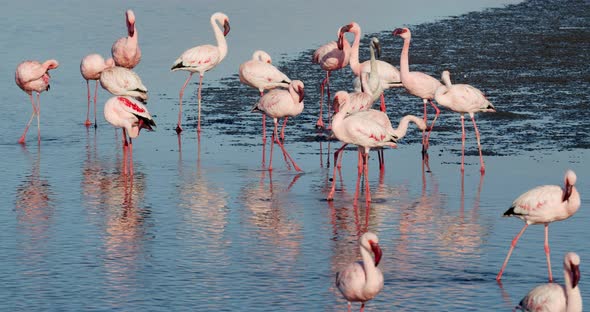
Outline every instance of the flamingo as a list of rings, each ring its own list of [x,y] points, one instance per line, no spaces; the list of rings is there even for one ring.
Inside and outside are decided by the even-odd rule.
[[[91,94],[89,83],[89,80],[95,80],[96,82],[94,94],[94,124],[95,128],[97,127],[96,116],[96,106],[98,86],[99,82],[100,76],[103,70],[110,68],[114,66],[114,62],[112,58],[110,58],[105,62],[104,58],[98,54],[89,54],[82,59],[80,66],[80,71],[83,77],[87,83],[87,97],[88,101],[87,108],[87,117],[85,123],[86,126],[90,126],[92,124],[89,119],[90,102]]]
[[[393,31],[393,36],[400,36],[404,41],[400,59],[400,69],[401,81],[406,91],[412,95],[419,97],[423,100],[424,110],[424,121],[427,122],[427,101],[435,108],[436,114],[428,130],[428,135],[423,130],[423,154],[427,151],[429,144],[429,140],[430,134],[440,113],[439,108],[432,102],[437,88],[442,85],[440,81],[424,73],[415,71],[410,72],[409,67],[409,47],[411,39],[411,31],[407,28],[398,28]]]
[[[464,114],[469,113],[474,126],[479,151],[480,161],[480,170],[481,174],[485,174],[485,166],[483,158],[480,140],[480,135],[474,117],[474,113],[479,112],[495,112],[495,107],[490,103],[482,92],[478,89],[466,84],[452,84],[450,78],[450,71],[442,71],[442,80],[445,84],[439,87],[435,93],[435,99],[437,103],[455,112],[460,113],[462,130],[462,154],[461,171],[464,171],[465,128]]]
[[[359,62],[359,52],[361,33],[361,27],[355,22],[342,27],[340,32],[350,32],[354,34],[354,40],[351,47],[350,58],[350,66],[356,77],[353,83],[357,92],[361,87],[361,74],[365,73],[369,73],[371,69],[370,60],[365,61],[362,63]],[[403,86],[401,80],[400,72],[396,67],[382,60],[376,60],[379,74],[379,81],[383,89],[380,95],[381,101],[380,110],[384,112],[386,111],[384,97],[382,92],[386,89]],[[373,37],[372,40],[376,48],[378,58],[381,51],[378,38]]]
[[[133,165],[132,140],[138,136],[141,129],[146,129],[152,132],[156,125],[145,105],[133,98],[128,96],[115,96],[106,101],[104,108],[104,115],[106,120],[116,128],[122,128],[123,136],[123,147],[124,151],[129,147],[129,164],[128,168],[124,163],[124,171],[127,175],[127,169],[132,176],[133,174]],[[127,136],[129,136],[129,141],[127,141]],[[126,162],[127,155],[124,156]]]
[[[322,70],[326,71],[326,77],[320,84],[320,109],[319,118],[316,124],[316,127],[321,129],[325,127],[323,120],[323,100],[324,88],[327,87],[328,103],[330,102],[330,97],[329,80],[331,72],[345,67],[349,64],[350,52],[350,43],[344,38],[340,28],[338,31],[338,41],[332,41],[320,47],[314,52],[312,60],[313,63],[319,64]],[[328,105],[328,116],[330,112],[330,108]]]
[[[127,68],[132,69],[141,61],[141,51],[138,44],[138,35],[135,23],[135,16],[132,10],[126,10],[126,23],[128,36],[119,38],[112,46],[111,52],[115,65]]]
[[[228,50],[225,37],[229,33],[230,29],[229,19],[224,13],[216,12],[211,16],[210,20],[215,36],[217,42],[217,46],[209,45],[203,45],[194,47],[187,50],[175,61],[171,68],[172,71],[183,70],[189,71],[189,76],[182,87],[179,94],[180,101],[179,116],[176,131],[178,134],[182,132],[181,122],[182,112],[182,97],[185,89],[192,76],[195,72],[199,72],[200,78],[198,92],[198,122],[197,131],[200,135],[201,129],[200,125],[201,105],[201,92],[204,73],[212,69],[224,59]],[[217,23],[223,24],[223,33]]]
[[[553,283],[548,283],[537,286],[530,291],[526,295],[515,308],[524,311],[540,311],[553,312],[557,311],[570,312],[581,312],[583,304],[580,290],[578,286],[581,275],[579,270],[580,260],[579,256],[575,252],[570,252],[565,255],[563,264],[564,272],[564,286]]]
[[[34,61],[22,61],[17,67],[15,73],[15,82],[22,90],[28,94],[31,100],[33,111],[29,121],[26,126],[22,135],[18,141],[20,144],[24,144],[27,131],[35,115],[37,115],[38,133],[38,142],[40,145],[40,92],[47,91],[51,88],[49,83],[50,79],[49,70],[57,68],[60,64],[55,60],[51,59],[41,63]],[[37,104],[35,104],[32,93],[37,92]]]
[[[133,71],[123,67],[116,66],[106,69],[101,73],[99,81],[102,87],[114,95],[125,96],[129,96],[144,103],[148,100],[147,89],[143,84],[139,76]]]
[[[495,280],[500,281],[509,259],[520,237],[529,225],[534,224],[543,224],[545,228],[545,244],[544,244],[549,276],[549,282],[553,282],[550,259],[550,250],[548,240],[548,226],[551,222],[564,220],[569,218],[577,212],[581,204],[580,195],[575,186],[577,178],[573,170],[567,170],[564,179],[564,189],[556,185],[549,185],[539,186],[532,189],[519,196],[512,204],[512,206],[502,215],[508,217],[513,216],[522,219],[525,223],[525,225],[512,241],[510,249],[498,274]]]
[[[253,111],[260,111],[273,119],[274,123],[274,131],[272,137],[269,166],[268,170],[272,172],[272,156],[274,143],[278,144],[287,160],[288,157],[296,171],[302,171],[285,149],[278,137],[278,118],[284,118],[284,122],[281,135],[284,139],[284,131],[288,117],[293,117],[298,115],[303,111],[304,85],[302,81],[298,80],[293,80],[290,84],[288,90],[282,89],[273,89],[263,96],[252,110]]]
[[[382,251],[379,245],[379,239],[373,232],[366,232],[359,239],[359,245],[362,261],[355,262],[348,265],[341,271],[336,273],[336,286],[348,303],[348,312],[351,312],[351,302],[361,301],[361,307],[360,312],[364,311],[365,302],[372,299],[383,289],[384,283],[384,279],[382,271],[377,267],[382,257]],[[374,260],[371,256],[371,250],[374,254]]]
[[[258,50],[253,53],[252,59],[241,64],[239,68],[239,80],[243,83],[259,90],[261,98],[264,94],[264,90],[270,90],[279,87],[288,88],[291,81],[288,77],[274,66],[272,64],[272,60],[269,54],[260,50]],[[266,142],[266,114],[262,114],[262,120],[263,126],[262,135],[263,146]]]

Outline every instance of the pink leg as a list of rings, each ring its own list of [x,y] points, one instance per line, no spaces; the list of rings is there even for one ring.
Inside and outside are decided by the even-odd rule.
[[[278,121],[279,120],[275,119],[275,131],[274,129],[276,143],[278,144],[282,151],[284,155],[285,156],[290,160],[293,166],[296,171],[302,171],[298,165],[297,165],[293,159],[289,154],[284,147],[284,146],[280,141],[278,137]]]
[[[357,179],[355,189],[354,201],[353,199],[354,204],[356,204],[359,196],[360,188],[360,182],[362,174],[362,172],[363,171],[359,170],[357,175]],[[360,153],[359,151],[359,160],[361,160]]]
[[[362,302],[360,310],[360,312],[363,312],[365,307],[365,303],[363,302]]]
[[[31,93],[29,96],[30,96],[33,111],[29,121],[28,122],[25,128],[23,133],[19,139],[17,143],[24,144],[25,140],[26,134],[32,121],[34,117],[37,113],[37,108],[35,104]]]
[[[94,124],[95,130],[97,127],[97,94],[98,90],[99,80],[96,80],[94,95]]]
[[[269,166],[268,170],[271,171],[272,171],[272,167],[273,149],[275,141],[276,132],[276,125],[277,121],[275,118],[275,132],[274,130],[271,137],[271,141],[270,146],[271,144],[270,155]]]
[[[511,255],[519,239],[524,232],[528,226],[527,222],[521,230],[517,235],[512,241],[511,246],[506,257],[504,262],[496,278],[497,281],[500,281],[503,273],[505,269]]]
[[[381,102],[380,107],[380,111],[382,112],[386,112],[386,109],[384,97],[384,93],[381,93],[380,98]]]
[[[384,165],[384,149],[378,149],[377,151],[379,160],[379,164],[380,172],[383,172],[385,168]]]
[[[328,195],[327,200],[331,201],[332,200],[334,199],[335,188],[336,184],[336,171],[338,166],[336,164],[333,169],[333,178],[331,190],[329,194]],[[339,155],[347,145],[346,143],[344,144],[343,144],[341,148],[337,150],[334,154],[334,163],[337,164],[338,162],[338,157]]]
[[[284,120],[283,125],[281,131],[280,138],[282,143],[283,142],[284,144],[284,133],[288,118],[289,117],[285,117]]]
[[[319,118],[316,124],[316,128],[318,128],[323,129],[325,126],[323,120],[323,100],[324,88],[326,83],[329,78],[329,73],[327,70],[326,74],[326,78],[320,83],[320,109]],[[328,101],[328,106],[330,105]]]
[[[547,223],[543,226],[545,226],[545,242],[544,247],[547,260],[548,270],[549,278],[549,282],[552,283],[553,282],[551,266],[550,255],[550,250],[548,238],[548,223]]]
[[[464,114],[461,114],[460,119],[461,117],[462,135],[462,156],[461,161],[462,159],[461,166],[461,172],[464,172],[464,157],[465,141],[466,137],[465,132],[464,118]]]
[[[133,153],[132,140],[133,139],[129,138],[129,147],[128,145],[129,153],[129,173],[132,177],[134,175],[133,162]]]
[[[332,118],[331,113],[331,106],[332,106],[330,90],[330,76],[331,72],[329,70],[327,73],[327,83],[326,81],[327,87],[327,101],[328,115],[329,123],[328,130],[331,130],[331,122]]]
[[[201,129],[201,96],[202,84],[203,76],[204,75],[200,74],[199,84],[198,95],[198,119],[197,132],[199,135],[200,137]]]
[[[38,133],[38,144],[40,144],[40,92],[37,92],[37,115]]]
[[[424,129],[422,133],[422,139],[423,151],[421,152],[425,153],[427,151],[426,134],[426,129]],[[427,126],[427,100],[425,99],[423,99],[423,110],[424,118],[423,116],[424,122]]]
[[[87,117],[85,122],[84,123],[85,126],[90,126],[91,124],[90,120],[89,119],[90,101],[91,96],[89,84],[89,80],[85,80],[87,81]]]
[[[434,107],[436,114],[435,112],[435,117],[432,122],[430,128],[429,126],[428,133],[426,139],[426,149],[428,149],[429,145],[429,138],[436,121],[440,113],[440,109],[436,106],[432,100],[429,100],[431,105]]]
[[[480,161],[480,166],[481,164],[480,170],[481,174],[484,174],[485,172],[485,166],[483,158],[480,140],[480,134],[475,121],[474,116],[472,113],[471,117],[474,127],[476,135],[477,142],[479,151]]]
[[[367,202],[371,202],[371,198],[369,185],[368,174],[368,158],[369,154],[368,150],[365,150],[364,153],[364,165],[365,185],[365,189],[366,195],[365,193],[366,200]]]
[[[348,307],[348,312],[351,312],[351,302],[349,302],[347,303]]]
[[[178,119],[177,128],[175,129],[178,134],[182,132],[181,122],[182,116],[182,99],[184,92],[184,91],[190,80],[192,78],[193,72],[191,72],[190,71],[189,76],[182,87],[180,91],[179,100],[179,114]]]
[[[123,138],[123,174],[127,174],[127,166],[128,152],[127,154],[128,149],[128,145],[126,132],[125,128],[122,128]]]

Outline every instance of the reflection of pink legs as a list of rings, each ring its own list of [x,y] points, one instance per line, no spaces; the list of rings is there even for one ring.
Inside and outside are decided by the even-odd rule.
[[[365,188],[365,197],[367,202],[370,202],[371,200],[370,190],[369,186],[368,173],[368,151],[365,150],[363,154],[364,156],[364,168]]]
[[[331,190],[329,194],[328,195],[327,200],[331,201],[334,197],[336,182],[336,170],[341,168],[341,164],[338,160],[340,154],[347,145],[346,143],[334,153],[334,165],[335,163],[333,170],[333,178]]]
[[[85,122],[84,123],[85,126],[90,126],[91,124],[90,120],[89,120],[90,102],[91,95],[90,91],[89,80],[87,80],[87,117]]]
[[[203,76],[202,74],[198,77],[201,79],[199,79],[198,98],[198,117],[197,132],[200,136],[201,130],[201,96],[202,86]]]
[[[97,94],[99,81],[97,79],[96,81],[94,95],[94,127],[97,128]]]
[[[465,133],[464,116],[462,113],[460,117],[461,118],[462,134],[462,147],[461,166],[461,172],[464,172],[464,159],[465,141],[466,138]]]

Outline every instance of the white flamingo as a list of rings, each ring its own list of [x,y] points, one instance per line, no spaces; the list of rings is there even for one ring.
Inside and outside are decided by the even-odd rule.
[[[108,68],[102,71],[99,81],[102,87],[114,95],[125,96],[129,96],[145,103],[148,99],[147,89],[138,75],[133,70],[118,66],[113,66],[115,67]]]
[[[174,62],[171,68],[172,71],[184,70],[189,72],[189,76],[182,87],[179,96],[180,100],[179,115],[176,131],[178,133],[182,132],[181,122],[182,114],[182,97],[185,89],[193,74],[198,71],[200,77],[199,81],[198,96],[198,120],[197,131],[200,135],[201,129],[201,98],[202,82],[204,73],[212,69],[224,59],[228,51],[228,49],[225,37],[230,31],[230,26],[228,17],[224,13],[216,12],[211,16],[210,21],[217,42],[217,46],[207,44],[194,47],[187,50]],[[223,24],[223,32],[221,29],[217,23]]]
[[[382,257],[382,251],[379,245],[379,238],[373,233],[367,232],[359,238],[359,245],[362,261],[355,262],[348,265],[341,271],[336,273],[336,286],[344,297],[348,302],[348,311],[351,312],[351,302],[362,302],[360,312],[364,311],[365,302],[372,299],[383,289],[384,283],[383,272],[377,267]],[[374,258],[371,256],[371,252],[374,254]]]

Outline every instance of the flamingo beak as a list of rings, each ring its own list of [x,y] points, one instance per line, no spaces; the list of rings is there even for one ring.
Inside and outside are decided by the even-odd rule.
[[[223,25],[224,29],[224,36],[227,36],[228,32],[229,34],[230,29],[230,25],[228,21],[226,20],[225,20]]]
[[[377,42],[375,43],[374,44],[376,55],[377,58],[380,58],[381,54],[381,47],[380,43]]]
[[[565,191],[562,200],[563,202],[567,201],[570,197],[573,189],[573,185],[570,184],[569,181],[566,181]]]
[[[303,101],[305,93],[304,94],[304,89],[301,87],[298,88],[298,93],[300,97],[300,98],[299,102],[301,103]]]
[[[577,265],[571,264],[572,270],[572,288],[575,288],[578,284],[581,276],[580,274],[579,265]]]
[[[341,32],[338,37],[337,44],[338,49],[342,51],[343,49],[343,35]]]
[[[402,28],[398,28],[396,29],[392,32],[393,36],[398,36],[404,32]]]
[[[382,251],[378,243],[372,242],[374,241],[369,241],[369,243],[373,252],[375,256],[375,266],[378,266],[382,257]]]
[[[339,100],[337,95],[333,100],[333,104],[334,114],[338,113],[340,108],[340,105]]]

